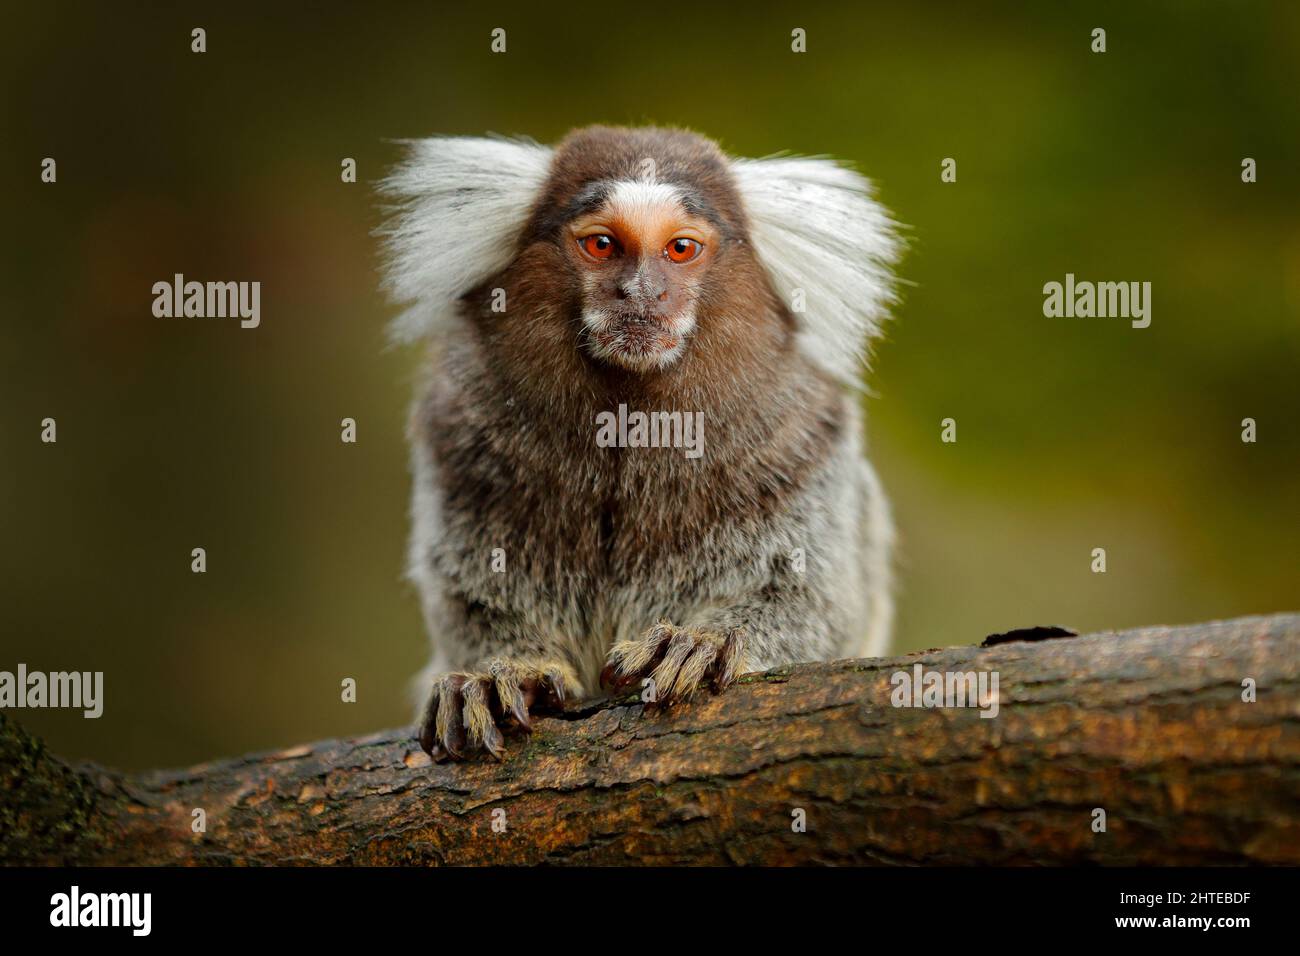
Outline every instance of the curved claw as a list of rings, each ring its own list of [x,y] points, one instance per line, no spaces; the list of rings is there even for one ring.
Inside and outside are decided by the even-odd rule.
[[[742,671],[744,656],[744,633],[738,629],[733,629],[728,634],[719,653],[713,672],[712,687],[714,693],[719,693],[734,682]]]
[[[436,761],[435,748],[441,753],[442,747],[438,744],[435,729],[435,723],[439,697],[439,685],[435,683],[424,709],[417,731],[417,739],[422,750]]]
[[[443,685],[440,691],[440,702],[435,726],[437,737],[443,748],[454,758],[462,758],[468,741],[463,714],[463,697],[462,688],[465,681],[465,675],[453,674],[443,679]]]
[[[547,706],[557,708],[563,705],[567,695],[566,683],[563,673],[556,669],[548,669],[544,674],[544,683],[547,694]]]
[[[528,733],[532,733],[531,716],[528,710],[523,691],[516,686],[510,701],[509,710],[521,727]]]

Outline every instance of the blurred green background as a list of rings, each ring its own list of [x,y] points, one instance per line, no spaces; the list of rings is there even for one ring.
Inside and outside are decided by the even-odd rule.
[[[709,5],[435,5],[317,8],[11,6],[3,28],[3,285],[0,289],[0,669],[105,670],[107,709],[98,722],[59,712],[13,712],[62,754],[131,768],[168,766],[405,723],[407,681],[427,657],[416,597],[401,581],[408,487],[403,422],[420,351],[384,348],[389,308],[377,290],[375,182],[399,154],[388,139],[440,133],[520,133],[547,143],[586,122],[681,124],[710,134],[734,154],[825,153],[853,161],[879,184],[881,198],[908,227],[905,298],[877,355],[868,408],[870,441],[901,528],[898,649],[976,642],[991,631],[1046,622],[1101,629],[1296,609],[1300,495],[1300,66],[1300,4],[1132,4],[746,5],[740,13]],[[178,272],[200,280],[261,280],[263,325],[153,317],[151,285]],[[1080,279],[1152,281],[1152,327],[1135,331],[1125,320],[1044,318],[1041,287],[1070,271]],[[359,420],[358,444],[339,442],[342,417]],[[340,183],[341,158],[358,160],[360,183]],[[1091,548],[1107,548],[1109,573],[1090,573]],[[358,679],[358,703],[339,702],[341,678]],[[190,549],[207,548],[208,573],[190,573]],[[38,181],[43,157],[57,158],[57,185]],[[507,28],[508,53],[489,53],[489,32]],[[959,442],[940,443],[940,419],[957,419]],[[1090,30],[1107,28],[1108,53],[1090,53]],[[39,442],[44,417],[58,419],[58,444]],[[192,27],[207,29],[208,53],[190,53]],[[1245,416],[1258,419],[1258,444],[1239,441]],[[1244,156],[1258,160],[1259,183],[1240,182]],[[807,29],[808,53],[789,52],[793,27]],[[942,158],[957,158],[958,182],[940,183]]]

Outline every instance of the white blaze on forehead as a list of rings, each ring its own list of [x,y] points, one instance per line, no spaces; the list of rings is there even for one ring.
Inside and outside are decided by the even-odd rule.
[[[637,227],[638,232],[648,224],[669,214],[679,214],[684,211],[682,192],[675,186],[667,183],[643,180],[622,180],[613,184],[605,207],[611,215]]]

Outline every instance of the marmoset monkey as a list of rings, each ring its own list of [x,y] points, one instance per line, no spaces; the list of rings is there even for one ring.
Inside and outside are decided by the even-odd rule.
[[[434,341],[430,371],[409,423],[414,486],[408,575],[418,588],[435,655],[425,675],[418,740],[435,760],[504,752],[503,729],[515,722],[528,730],[530,709],[649,678],[656,707],[685,699],[706,685],[719,692],[741,673],[789,662],[881,654],[891,626],[890,553],[893,534],[887,502],[863,452],[857,376],[865,350],[894,298],[890,271],[899,249],[892,223],[858,174],[824,158],[733,159],[700,135],[672,129],[592,127],[575,131],[554,149],[500,138],[435,138],[419,141],[380,189],[398,208],[386,232],[390,292],[410,307],[394,324],[398,339]]]

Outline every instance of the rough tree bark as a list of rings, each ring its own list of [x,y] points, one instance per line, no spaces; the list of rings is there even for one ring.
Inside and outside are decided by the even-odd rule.
[[[851,863],[918,864],[1300,864],[1300,615],[1288,614],[1178,627],[1155,627],[985,648],[962,646],[896,658],[792,666],[746,678],[729,692],[648,717],[634,698],[576,703],[559,717],[538,720],[532,738],[511,737],[503,764],[484,757],[463,765],[432,765],[404,730],[204,764],[185,770],[126,775],[90,765],[70,768],[0,714],[0,862],[60,864],[736,864]],[[890,676],[919,662],[928,671],[995,670],[999,676],[999,714],[987,720],[975,709],[894,708]],[[194,808],[207,811],[206,833],[190,830]],[[791,829],[794,809],[806,811],[806,833]],[[1106,832],[1093,832],[1095,807],[1106,811]],[[1257,701],[1243,701],[1245,679],[1256,682]],[[492,829],[495,810],[504,810],[505,832]]]

